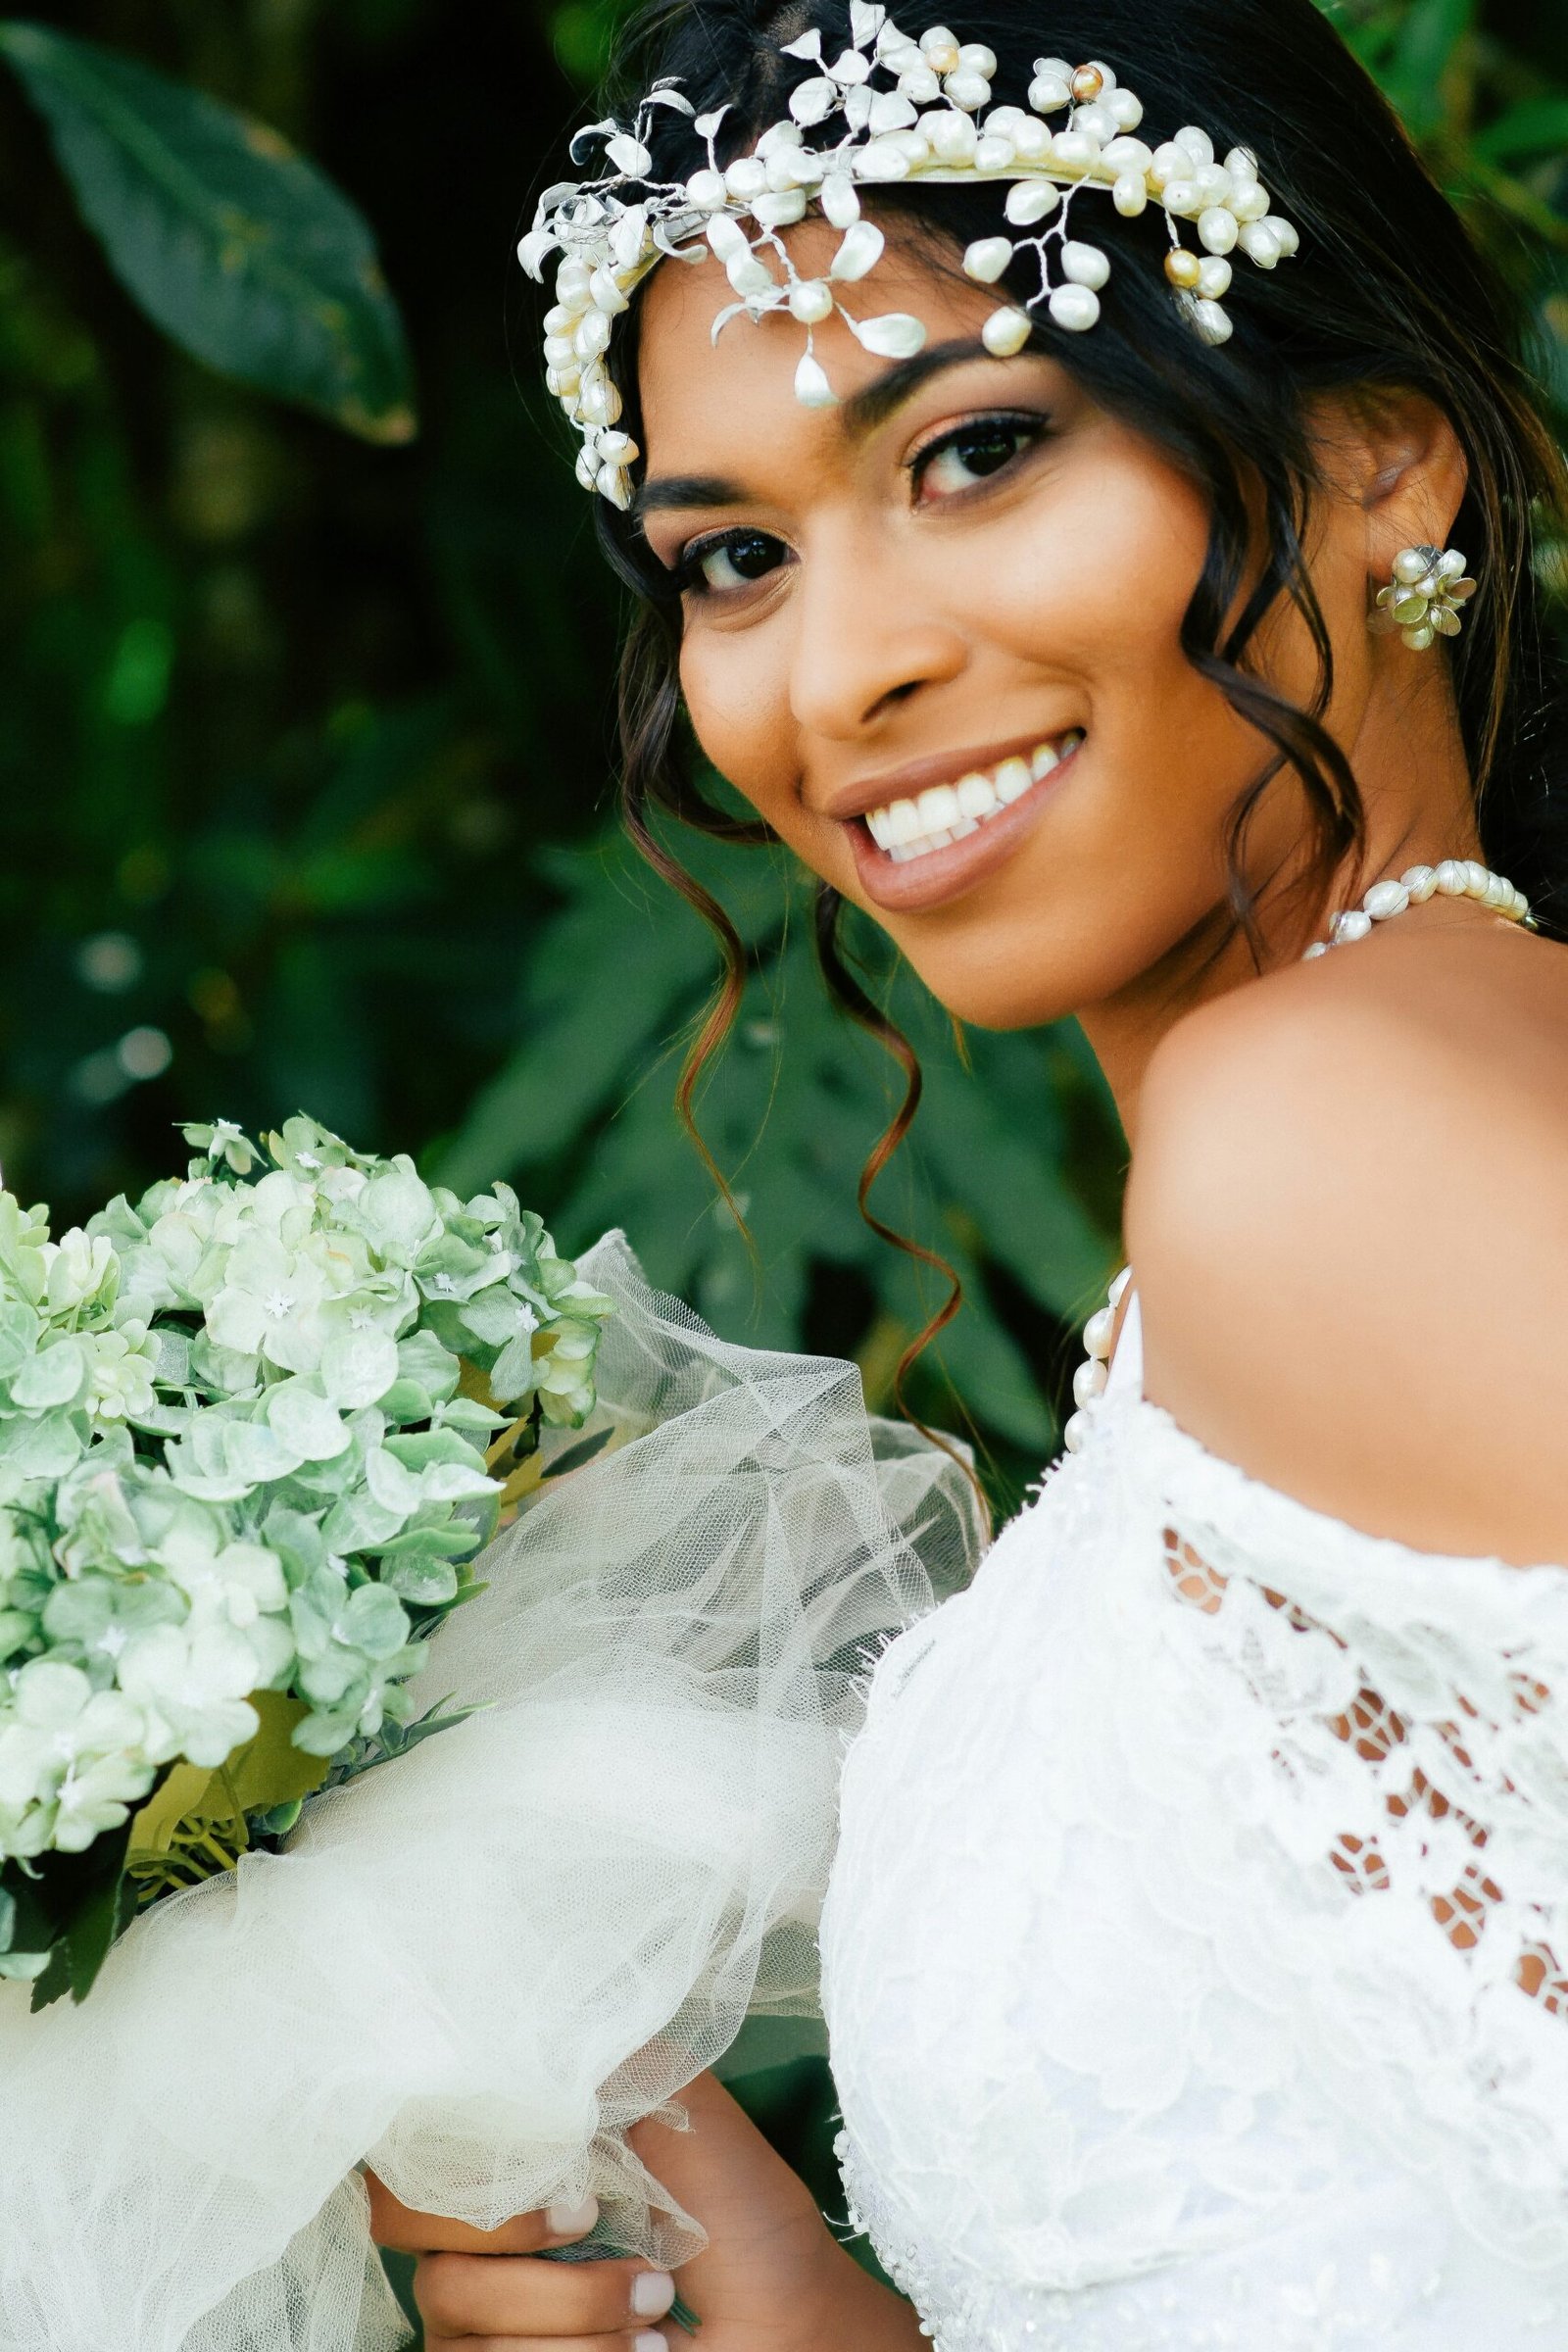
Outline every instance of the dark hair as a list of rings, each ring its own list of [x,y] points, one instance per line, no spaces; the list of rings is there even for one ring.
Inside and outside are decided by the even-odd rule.
[[[1314,880],[1362,848],[1364,813],[1353,771],[1321,721],[1332,686],[1331,647],[1302,551],[1315,475],[1308,408],[1318,395],[1424,394],[1452,421],[1469,465],[1469,486],[1451,533],[1481,582],[1449,656],[1486,858],[1526,891],[1544,930],[1568,938],[1568,824],[1562,716],[1535,560],[1537,530],[1566,514],[1563,466],[1531,382],[1521,306],[1423,165],[1391,107],[1312,0],[1066,0],[1049,11],[990,0],[951,21],[959,39],[982,41],[998,54],[997,97],[1021,101],[1037,50],[1107,62],[1144,101],[1142,134],[1152,145],[1196,121],[1216,145],[1250,147],[1274,204],[1299,230],[1300,254],[1272,271],[1239,268],[1230,342],[1209,348],[1181,318],[1162,273],[1163,215],[1128,220],[1099,206],[1093,235],[1113,257],[1100,322],[1089,335],[1062,334],[1042,312],[1034,336],[1106,408],[1163,450],[1203,492],[1211,517],[1206,562],[1181,626],[1185,655],[1263,739],[1264,763],[1230,818],[1232,912],[1257,946],[1241,856],[1250,818],[1282,770],[1299,780],[1314,834]],[[720,910],[679,870],[649,825],[656,808],[732,839],[761,836],[704,799],[689,768],[676,679],[680,612],[629,521],[601,500],[600,528],[612,563],[646,599],[626,648],[620,702],[625,814],[635,840],[718,929],[732,1004],[744,975],[740,945]],[[629,34],[621,67],[633,96],[655,74],[675,75],[700,112],[726,103],[721,162],[747,150],[811,66],[781,59],[778,44],[817,25],[831,57],[849,38],[842,0],[797,0],[759,10],[743,0],[665,0]],[[1317,695],[1306,710],[1281,699],[1245,665],[1258,623],[1282,595],[1296,603],[1321,662]],[[995,188],[879,188],[875,202],[960,245],[1000,225]],[[818,929],[829,983],[858,1020],[879,1020],[839,951],[834,893],[825,892]],[[659,109],[653,176],[685,176],[690,130]],[[635,305],[614,361],[632,433],[637,434]],[[682,1098],[724,1026],[721,1008],[699,1040]],[[1226,620],[1260,552],[1263,564],[1236,621]]]

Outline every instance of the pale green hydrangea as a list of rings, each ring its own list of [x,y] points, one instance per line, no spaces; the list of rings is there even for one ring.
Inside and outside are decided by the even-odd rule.
[[[125,1824],[175,1761],[215,1769],[256,1734],[258,1694],[279,1691],[302,1704],[294,1744],[320,1758],[360,1755],[415,1718],[412,1689],[428,1635],[470,1586],[468,1564],[495,1525],[498,1492],[486,1455],[500,1435],[509,1467],[545,1423],[575,1425],[592,1409],[598,1339],[608,1308],[505,1185],[468,1201],[423,1181],[410,1158],[368,1158],[302,1116],[257,1146],[228,1121],[189,1128],[190,1169],[53,1239],[45,1212],[0,1193],[0,1976],[35,1974],[39,1956],[13,1948],[14,1926],[42,1856],[76,1853]]]

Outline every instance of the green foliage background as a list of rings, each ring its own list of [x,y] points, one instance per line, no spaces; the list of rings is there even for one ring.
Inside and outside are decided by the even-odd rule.
[[[853,1177],[895,1099],[886,1063],[827,1014],[811,974],[799,889],[776,861],[706,850],[701,863],[756,948],[753,994],[703,1117],[757,1241],[755,1262],[678,1130],[670,1106],[679,1041],[703,1006],[713,969],[702,927],[614,845],[606,695],[619,615],[558,428],[536,387],[533,334],[511,246],[548,157],[606,54],[619,0],[498,0],[459,11],[436,0],[67,0],[0,31],[0,1154],[8,1184],[71,1217],[173,1163],[175,1119],[219,1113],[265,1125],[303,1105],[372,1150],[408,1148],[445,1181],[514,1180],[571,1248],[622,1222],[653,1272],[733,1335],[858,1354],[875,1400],[932,1299],[857,1219]],[[969,1300],[915,1394],[926,1411],[970,1417],[1005,1504],[1051,1448],[1076,1325],[1112,1264],[1121,1146],[1076,1033],[958,1040],[911,988],[893,986],[928,1066],[928,1104],[878,1206],[942,1246],[964,1273]],[[1335,0],[1334,15],[1531,294],[1553,399],[1568,416],[1568,16],[1556,0]],[[756,2086],[808,2167],[822,2163],[820,2080],[785,2066]]]

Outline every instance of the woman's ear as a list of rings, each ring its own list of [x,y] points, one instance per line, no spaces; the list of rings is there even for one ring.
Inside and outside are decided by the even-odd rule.
[[[1321,404],[1314,429],[1327,473],[1361,517],[1368,576],[1386,580],[1397,554],[1409,546],[1446,547],[1468,485],[1468,464],[1453,423],[1443,410],[1422,394],[1393,390]]]

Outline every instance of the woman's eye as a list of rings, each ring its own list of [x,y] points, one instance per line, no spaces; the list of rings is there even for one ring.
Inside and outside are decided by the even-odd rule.
[[[764,578],[786,560],[788,551],[780,540],[759,530],[736,530],[696,544],[684,554],[676,570],[681,588],[719,594],[743,589]]]
[[[1043,426],[1038,419],[995,417],[980,419],[956,429],[923,451],[914,463],[916,495],[936,498],[950,497],[1001,472],[1042,436]]]

